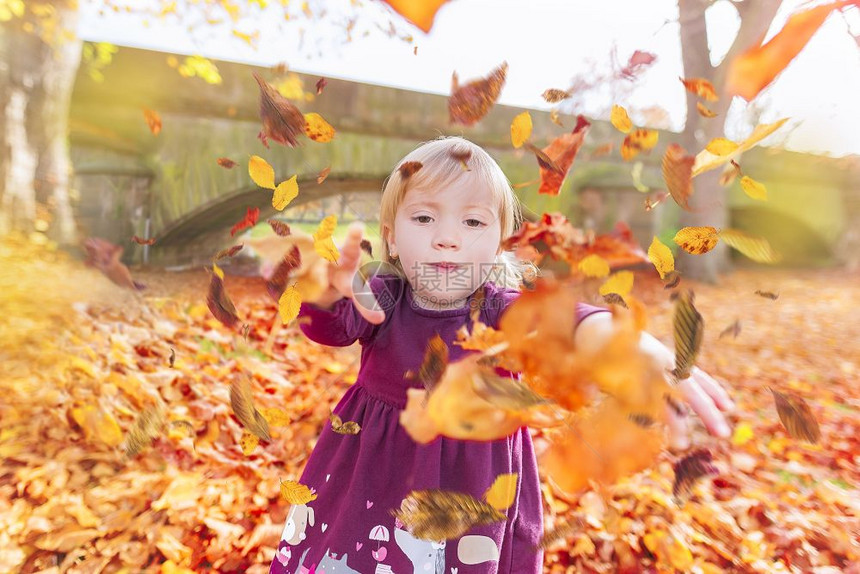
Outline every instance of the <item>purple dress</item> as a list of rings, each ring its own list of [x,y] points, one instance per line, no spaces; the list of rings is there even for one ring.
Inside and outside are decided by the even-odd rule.
[[[348,346],[358,340],[362,346],[360,369],[355,384],[348,390],[333,411],[345,421],[356,421],[362,428],[357,435],[336,434],[327,422],[298,482],[314,489],[318,497],[305,505],[292,505],[269,573],[310,574],[414,574],[526,574],[542,572],[543,551],[536,548],[542,534],[542,503],[537,465],[529,432],[525,426],[506,438],[488,442],[459,440],[440,437],[425,445],[414,442],[399,423],[399,415],[406,402],[406,389],[422,385],[403,376],[408,371],[418,372],[428,341],[438,332],[449,348],[449,362],[455,362],[469,352],[452,343],[463,324],[471,328],[468,304],[460,309],[426,310],[415,304],[408,281],[392,276],[375,276],[370,287],[387,315],[381,326],[364,321],[349,299],[340,299],[330,311],[304,303],[298,316],[311,318],[300,326],[307,338],[328,346]],[[516,502],[506,511],[507,521],[473,528],[458,539],[434,542],[414,538],[391,514],[411,490],[438,489],[468,493],[480,499],[499,474],[518,473]],[[495,328],[501,313],[520,293],[488,282],[480,321]],[[577,307],[577,322],[602,309],[582,304]]]

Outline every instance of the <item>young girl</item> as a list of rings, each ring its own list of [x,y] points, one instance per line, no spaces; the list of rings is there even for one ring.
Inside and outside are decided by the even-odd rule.
[[[512,234],[522,222],[518,201],[501,169],[483,149],[459,137],[429,141],[406,156],[389,177],[383,189],[380,220],[383,237],[383,259],[396,271],[370,279],[371,297],[352,290],[360,256],[361,224],[351,225],[337,266],[330,266],[330,287],[321,300],[301,306],[301,330],[313,341],[330,346],[347,346],[358,340],[362,346],[359,376],[333,411],[345,421],[354,421],[362,427],[358,434],[339,434],[327,422],[299,481],[314,490],[317,497],[306,504],[291,505],[279,547],[270,569],[272,573],[448,574],[465,573],[529,574],[542,572],[542,551],[537,547],[542,533],[542,503],[537,465],[529,433],[525,426],[504,439],[485,442],[438,438],[427,444],[416,444],[398,422],[409,388],[420,388],[422,382],[404,375],[419,370],[428,341],[438,333],[448,346],[451,364],[470,352],[452,343],[463,324],[471,329],[470,302],[480,287],[485,290],[479,321],[495,327],[504,309],[518,297],[523,268],[500,247],[502,239]],[[506,512],[507,521],[474,528],[458,539],[430,542],[414,537],[391,513],[412,490],[437,489],[467,493],[480,499],[499,474],[518,474],[516,501]],[[731,403],[717,382],[698,370],[682,385],[685,395],[713,433],[725,436],[730,432],[718,409],[728,409]],[[611,315],[596,307],[581,304],[577,309],[577,344],[598,346],[612,331]],[[643,348],[672,365],[672,353],[651,336],[643,336]],[[684,427],[676,420],[672,431],[680,437]]]

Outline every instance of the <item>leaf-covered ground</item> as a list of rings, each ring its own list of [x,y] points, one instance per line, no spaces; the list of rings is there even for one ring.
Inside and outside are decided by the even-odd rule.
[[[0,572],[108,572],[267,571],[283,526],[287,505],[279,496],[279,479],[297,479],[328,413],[356,376],[359,349],[330,349],[307,341],[296,328],[270,330],[278,313],[259,280],[227,277],[226,286],[243,319],[252,325],[247,340],[226,331],[206,309],[207,273],[135,272],[135,278],[149,286],[141,295],[120,289],[92,269],[17,238],[0,242],[0,393]],[[839,270],[741,271],[728,276],[720,286],[692,285],[707,327],[699,365],[728,384],[737,403],[732,440],[716,440],[696,429],[694,443],[711,450],[720,475],[699,482],[682,506],[672,500],[673,463],[680,455],[667,453],[650,469],[624,481],[609,492],[565,496],[545,485],[547,529],[569,520],[583,524],[546,552],[546,572],[686,571],[695,572],[843,572],[858,569],[860,417],[860,277]],[[272,427],[272,441],[245,457],[239,443],[242,431],[230,408],[229,382],[244,372],[250,375],[257,407],[278,407],[288,412],[290,424]],[[790,439],[779,422],[769,388],[798,394],[808,402],[821,427],[822,439],[815,447]],[[140,411],[163,400],[172,425],[137,457],[125,459],[122,443]],[[650,304],[650,331],[668,342],[670,307],[666,292],[652,270],[637,274],[634,295]],[[738,337],[718,335],[737,319],[742,325]],[[780,294],[774,301],[755,294],[756,289]]]

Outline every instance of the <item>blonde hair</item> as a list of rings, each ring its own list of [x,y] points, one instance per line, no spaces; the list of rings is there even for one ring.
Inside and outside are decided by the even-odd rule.
[[[501,230],[500,242],[514,233],[521,226],[523,219],[520,203],[503,171],[492,157],[479,146],[461,137],[454,136],[448,137],[444,136],[424,143],[408,154],[399,162],[384,183],[380,212],[380,230],[387,228],[393,233],[396,213],[408,190],[417,187],[428,189],[446,187],[469,170],[479,182],[488,186],[500,207],[498,214]],[[497,267],[492,274],[501,278],[496,284],[501,287],[520,289],[525,278],[529,280],[540,273],[533,263],[519,260],[512,251],[503,251],[496,258]],[[387,240],[383,238],[383,261],[391,263],[401,276],[406,275],[399,260],[391,257]],[[407,178],[400,171],[401,166],[408,162],[420,162],[422,167]]]

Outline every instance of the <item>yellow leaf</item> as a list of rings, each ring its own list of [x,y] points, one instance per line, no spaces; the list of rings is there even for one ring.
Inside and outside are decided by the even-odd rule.
[[[679,230],[676,234],[674,238],[675,243],[689,253],[696,255],[700,255],[708,252],[714,248],[719,240],[716,228],[707,226],[701,227],[686,227]]]
[[[751,198],[764,201],[767,200],[767,191],[765,186],[748,176],[743,176],[740,181],[740,184],[744,192]]]
[[[223,271],[217,264],[213,263],[213,272],[222,280],[224,280],[224,273]]]
[[[705,106],[700,102],[696,102],[697,112],[702,116],[707,118],[711,118],[716,117],[717,114]]]
[[[692,176],[694,177],[704,172],[716,168],[729,162],[754,146],[759,142],[782,126],[789,118],[785,118],[771,124],[762,124],[756,127],[750,136],[738,145],[737,149],[730,154],[722,156],[714,154],[706,149],[701,151],[696,156],[692,171]]]
[[[274,177],[275,178],[274,170],[266,160],[258,156],[254,155],[249,159],[249,174],[256,185],[268,189],[275,189]]]
[[[308,137],[313,140],[322,143],[330,142],[335,136],[335,130],[322,116],[317,113],[308,113],[304,115],[306,122],[305,130]]]
[[[314,239],[314,249],[322,258],[335,263],[340,259],[340,253],[337,249],[337,247],[331,237],[327,237],[324,239]]]
[[[631,132],[629,136],[630,138],[630,144],[642,150],[651,150],[658,142],[660,133],[654,130],[639,128]]]
[[[625,108],[618,105],[613,105],[611,112],[610,121],[614,127],[623,133],[629,133],[632,128],[632,123]]]
[[[291,285],[284,291],[279,300],[279,313],[284,324],[287,324],[298,316],[301,303],[301,297],[296,288],[295,285]]]
[[[736,446],[742,446],[754,438],[754,432],[752,427],[749,423],[743,422],[736,426],[731,441]]]
[[[324,239],[332,236],[337,226],[337,215],[329,215],[322,220],[317,230],[313,235],[315,239]]]
[[[648,250],[648,258],[653,263],[662,280],[667,273],[674,269],[674,258],[670,248],[664,245],[655,235]]]
[[[725,138],[720,137],[714,139],[708,143],[705,149],[712,154],[719,156],[727,156],[738,149],[738,144]]]
[[[160,574],[194,574],[195,571],[188,569],[177,564],[171,560],[167,560],[167,561],[161,564],[160,570]]]
[[[295,505],[306,504],[317,499],[317,494],[307,486],[291,480],[280,481],[280,491],[283,498],[291,504]]]
[[[291,420],[290,416],[283,410],[278,408],[270,407],[268,408],[260,408],[259,410],[261,414],[271,426],[287,426],[290,424]]]
[[[683,572],[689,571],[693,564],[693,557],[691,552],[683,540],[676,536],[672,536],[667,548],[668,562],[677,570]]]
[[[763,238],[750,235],[735,229],[726,229],[719,232],[719,236],[724,242],[754,261],[765,263],[776,263],[781,260],[781,256],[772,248],[767,240]]]
[[[273,207],[279,211],[281,211],[288,206],[291,201],[296,198],[299,192],[296,174],[289,179],[279,184],[274,191],[272,202]]]
[[[517,489],[518,473],[500,474],[496,479],[491,487],[485,493],[484,498],[488,504],[501,511],[510,507],[514,502]]]
[[[630,136],[628,134],[623,141],[620,150],[621,156],[624,161],[629,161],[638,155],[641,150],[638,146],[634,145],[632,141]]]
[[[634,277],[633,273],[629,271],[620,271],[610,276],[599,289],[599,294],[604,297],[610,293],[616,293],[622,297],[627,297],[630,293],[633,287]]]
[[[240,438],[240,444],[244,455],[249,456],[256,448],[259,444],[259,438],[246,429],[244,429],[242,435]]]
[[[519,148],[530,138],[533,126],[529,112],[526,111],[516,116],[512,122],[511,127],[511,137],[512,143],[515,148]]]
[[[86,438],[95,438],[110,446],[119,446],[123,441],[122,431],[113,416],[103,411],[98,407],[94,405],[85,405],[71,410],[72,417],[83,430]]]
[[[590,254],[581,260],[578,265],[578,269],[585,275],[588,277],[600,278],[608,276],[610,272],[610,268],[608,262],[598,255],[594,254]]]

